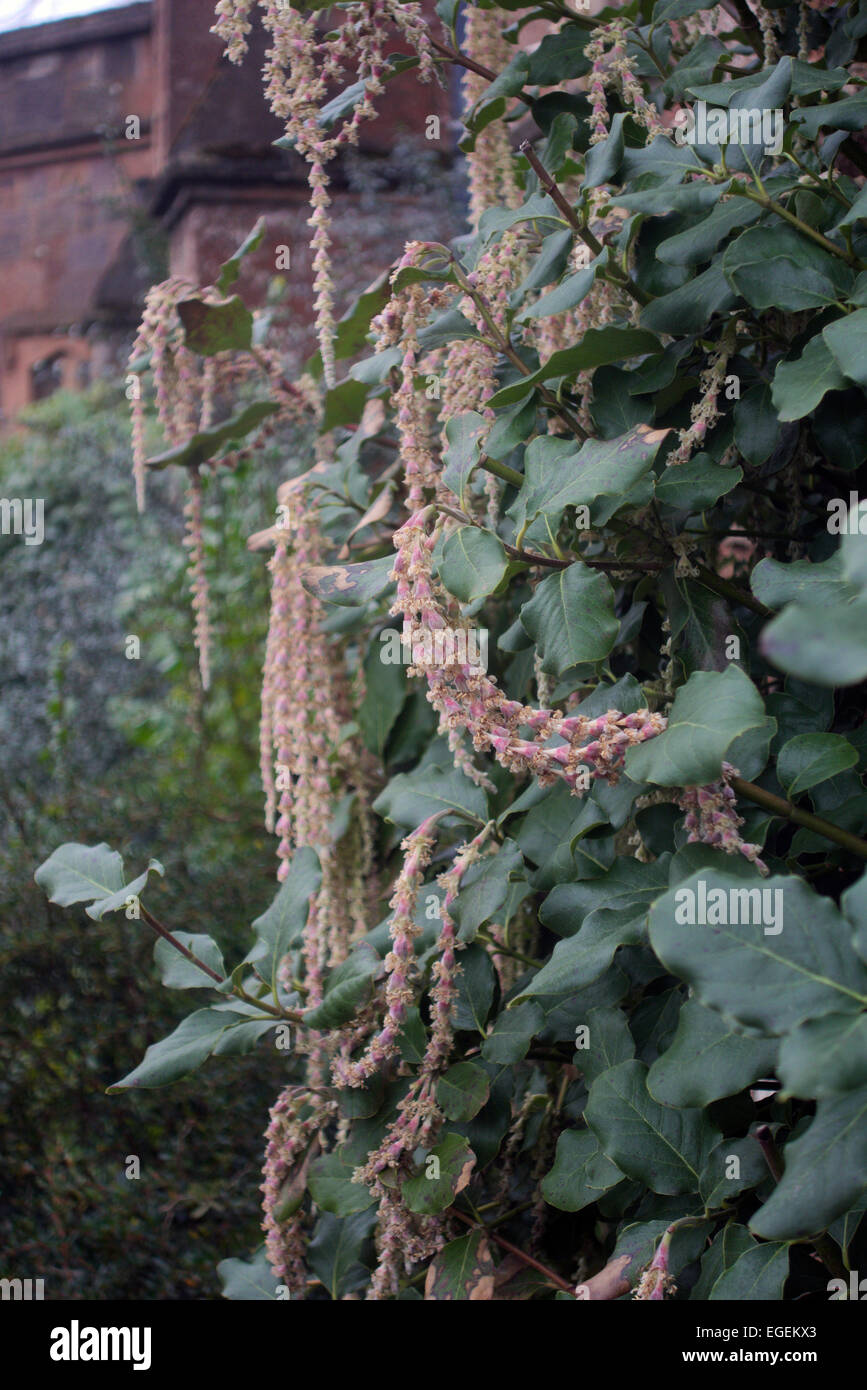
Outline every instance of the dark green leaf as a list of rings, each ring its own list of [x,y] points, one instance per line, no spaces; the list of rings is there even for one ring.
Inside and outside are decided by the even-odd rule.
[[[623,1180],[623,1173],[602,1151],[594,1133],[586,1130],[565,1130],[558,1138],[553,1167],[542,1180],[541,1191],[546,1202],[557,1209],[573,1212],[582,1210],[597,1200],[607,1191]]]
[[[526,1054],[533,1038],[543,1025],[544,1016],[540,1007],[532,1000],[504,1010],[497,1018],[493,1027],[482,1045],[481,1053],[484,1060],[501,1065],[510,1065],[522,1060]]]
[[[342,1217],[367,1210],[375,1201],[374,1195],[364,1183],[352,1183],[352,1174],[357,1165],[346,1156],[343,1147],[315,1159],[309,1169],[308,1186],[313,1200],[320,1209]]]
[[[427,1155],[422,1165],[422,1173],[406,1180],[402,1188],[402,1196],[409,1210],[426,1215],[434,1215],[451,1205],[459,1185],[467,1178],[475,1163],[474,1155],[464,1137],[453,1133],[448,1133]]]
[[[709,1301],[777,1301],[781,1299],[789,1268],[789,1248],[786,1244],[771,1243],[757,1244],[740,1255],[729,1268],[725,1270],[715,1282],[708,1295]]]
[[[772,387],[772,401],[782,423],[801,419],[816,407],[828,391],[843,390],[848,384],[822,335],[816,335],[805,347],[800,358],[778,363]]]
[[[471,603],[494,592],[506,576],[510,563],[501,541],[493,533],[475,526],[460,526],[445,542],[439,569],[439,576],[446,589],[462,602]]]
[[[473,1062],[461,1062],[452,1066],[440,1077],[436,1087],[437,1102],[447,1119],[460,1122],[471,1120],[486,1103],[490,1092],[489,1078],[483,1068]]]
[[[858,761],[857,751],[843,736],[827,733],[811,733],[794,737],[785,744],[778,755],[777,775],[789,798],[795,799],[808,789],[856,765]]]
[[[603,1072],[592,1084],[585,1112],[587,1123],[596,1135],[605,1154],[624,1173],[659,1193],[671,1195],[697,1191],[701,1171],[711,1150],[721,1136],[702,1109],[674,1109],[660,1105],[650,1096],[646,1086],[647,1067],[634,1059]]]
[[[655,951],[667,968],[691,985],[702,1003],[768,1035],[784,1034],[806,1019],[836,1012],[854,1013],[867,1006],[867,968],[852,949],[849,929],[831,900],[816,894],[804,881],[795,877],[757,878],[754,888],[719,871],[703,870],[658,900],[650,911],[650,938]],[[695,916],[722,915],[740,920],[704,925],[689,922],[689,906],[696,906]],[[707,902],[707,912],[702,914],[701,901]]]
[[[306,1246],[306,1257],[311,1270],[328,1291],[332,1299],[337,1301],[347,1293],[363,1286],[370,1273],[359,1261],[360,1255],[378,1220],[376,1211],[359,1211],[342,1219],[328,1211],[318,1218],[313,1236]]]
[[[579,663],[600,661],[611,651],[620,626],[614,610],[614,591],[607,577],[578,561],[551,574],[537,586],[533,599],[520,609],[520,620],[536,645],[542,661],[542,671],[558,676]]]
[[[632,779],[668,786],[703,785],[717,779],[732,744],[746,732],[766,728],[766,718],[761,698],[749,678],[735,665],[722,672],[694,672],[678,692],[671,710],[668,727],[663,734],[629,750],[626,757],[626,772]]]
[[[495,394],[488,403],[491,408],[496,409],[521,399],[529,386],[565,377],[574,378],[580,371],[659,351],[659,340],[652,334],[641,329],[612,327],[586,330],[579,344],[555,352],[536,370],[512,386],[505,387]]]
[[[223,445],[239,441],[261,425],[263,421],[281,408],[278,402],[269,400],[251,403],[230,419],[210,429],[197,432],[185,443],[146,460],[149,468],[159,469],[174,465],[196,468],[215,456]]]
[[[796,1240],[826,1229],[835,1219],[854,1206],[867,1188],[867,1088],[862,1088],[820,1100],[814,1117],[805,1133],[786,1144],[783,1155],[785,1167],[783,1177],[768,1200],[750,1221],[750,1230],[766,1240]]]
[[[476,1031],[484,1034],[486,1021],[492,1004],[495,985],[495,973],[488,952],[479,944],[471,944],[460,954],[461,970],[458,980],[458,996],[454,1019],[456,1028]]]
[[[723,1097],[736,1094],[762,1077],[773,1073],[778,1044],[772,1039],[749,1037],[739,1033],[717,1012],[704,1006],[695,999],[687,999],[680,1009],[677,1031],[671,1044],[651,1066],[647,1082],[650,1093],[663,1104],[677,1106],[706,1106]],[[698,932],[711,929],[696,927],[686,929]]]
[[[807,1020],[783,1039],[780,1050],[779,1075],[786,1093],[805,1098],[823,1097],[867,1086],[867,1014],[833,1013],[818,1019]]]
[[[373,804],[373,809],[390,822],[415,828],[425,819],[439,811],[452,810],[455,814],[471,820],[483,821],[486,817],[486,801],[484,792],[453,766],[445,767],[427,765],[422,769],[394,776]]]
[[[213,988],[215,982],[198,967],[188,960],[162,938],[157,941],[154,952],[154,959],[160,971],[161,982],[165,987],[182,989],[197,988]],[[210,935],[174,931],[173,937],[224,979],[227,973],[220,948]]]

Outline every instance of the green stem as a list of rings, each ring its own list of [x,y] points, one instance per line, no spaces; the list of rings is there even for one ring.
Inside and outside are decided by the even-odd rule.
[[[467,526],[472,526],[496,538],[509,557],[530,566],[539,566],[556,569],[565,569],[579,561],[588,567],[603,570],[639,570],[647,572],[656,572],[664,567],[663,563],[631,560],[627,561],[594,559],[582,555],[566,557],[552,557],[541,553],[529,551],[504,541],[496,532],[485,526],[478,520],[459,510],[442,503],[436,503],[437,510]]]
[[[477,934],[478,938],[492,948],[493,953],[507,956],[536,969],[542,968],[542,962],[520,952],[502,945],[486,932],[479,930]]]
[[[834,182],[829,171],[829,176],[826,180],[822,178],[812,170],[792,152],[787,152],[785,156],[790,160],[821,189],[829,193],[848,210],[852,205]]]
[[[856,267],[861,264],[858,258],[851,255],[808,224],[790,212],[781,204],[765,193],[758,193],[742,186],[732,188],[733,195],[747,198],[768,211],[773,211],[804,235],[810,238],[828,252],[843,260],[851,266]]]
[[[837,826],[821,817],[800,809],[788,801],[736,775],[730,783],[736,795],[744,797],[774,815],[781,816],[830,840],[863,859],[867,859],[867,841]]]
[[[524,481],[524,475],[507,465],[482,454],[478,461],[478,466],[516,488],[520,490]]]

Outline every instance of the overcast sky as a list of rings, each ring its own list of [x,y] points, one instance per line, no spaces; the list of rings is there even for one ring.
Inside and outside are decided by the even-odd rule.
[[[25,25],[39,24],[73,15],[85,14],[116,7],[130,2],[130,0],[0,0],[0,31],[10,30]]]

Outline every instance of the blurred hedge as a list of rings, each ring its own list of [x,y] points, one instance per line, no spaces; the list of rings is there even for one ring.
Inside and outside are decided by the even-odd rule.
[[[279,455],[206,481],[207,534],[216,631],[213,688],[204,701],[194,666],[178,478],[160,475],[151,481],[148,513],[137,517],[131,488],[126,403],[104,386],[84,396],[56,396],[29,412],[27,432],[0,443],[0,494],[45,499],[45,541],[28,547],[20,537],[0,537],[0,999],[0,1128],[4,1158],[0,1180],[0,1235],[6,1276],[45,1277],[47,1298],[218,1298],[217,1260],[246,1251],[258,1241],[257,1177],[262,1133],[281,1075],[280,1055],[263,1044],[255,1060],[240,1059],[207,1083],[108,1098],[104,1091],[189,1009],[189,1000],[154,987],[153,942],[143,925],[119,915],[100,923],[49,907],[33,882],[34,867],[64,840],[121,844],[128,865],[136,869],[155,855],[167,868],[154,904],[159,915],[179,929],[216,932],[230,955],[247,949],[249,924],[274,896],[274,848],[262,828],[257,745],[258,693],[267,606],[265,562],[245,550],[246,536],[271,518]],[[134,633],[141,639],[141,660],[126,659],[124,638]],[[139,1180],[124,1176],[129,1154],[142,1160]]]

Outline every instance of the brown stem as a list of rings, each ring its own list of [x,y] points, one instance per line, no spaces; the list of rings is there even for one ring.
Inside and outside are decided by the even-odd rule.
[[[708,588],[733,602],[749,609],[765,619],[770,619],[774,617],[774,612],[763,604],[750,593],[739,586],[723,578],[705,566],[698,564],[699,576],[702,583]]]
[[[863,859],[867,859],[867,841],[837,826],[821,817],[800,809],[788,801],[736,775],[729,783],[736,793],[775,815],[781,816],[830,840]]]
[[[848,1272],[842,1259],[839,1248],[832,1238],[825,1233],[812,1239],[811,1243],[817,1255],[832,1275],[848,1280]],[[781,1180],[784,1172],[784,1162],[783,1157],[774,1139],[769,1126],[763,1124],[755,1132],[755,1137],[761,1148],[770,1172],[777,1183]]]
[[[762,1125],[755,1132],[755,1137],[760,1146],[769,1169],[775,1181],[779,1182],[783,1174],[783,1165],[782,1156],[774,1140],[770,1126]]]
[[[466,294],[472,298],[484,320],[494,340],[495,345],[510,362],[525,376],[532,375],[531,369],[525,364],[515,351],[510,341],[501,331],[496,323],[484,297],[469,283],[456,259],[452,256],[452,265],[459,284]],[[575,418],[544,385],[537,384],[538,391],[543,400],[564,422],[573,433],[583,442],[588,441],[589,435]]]
[[[449,61],[470,71],[490,82],[496,81],[498,74],[465,54],[435,39],[429,35],[429,42],[433,48]],[[516,95],[529,107],[535,99],[522,89]]]
[[[218,984],[224,983],[222,977],[186,947],[140,903],[139,908],[143,919],[157,934],[201,971]],[[303,1023],[302,1015],[292,1011],[280,1010],[260,1000],[251,999],[240,986],[235,986],[233,993],[242,998],[254,1003],[264,1011],[278,1018]]]
[[[174,937],[171,932],[160,923],[143,905],[139,904],[140,911],[143,918],[147,923],[161,938],[165,940],[177,951],[204,973],[217,983],[222,984],[223,978]]]
[[[580,562],[590,568],[609,570],[638,569],[643,571],[655,572],[664,567],[661,563],[640,561],[598,560],[579,555],[568,559],[561,559],[518,548],[504,541],[497,535],[498,540],[509,557],[532,566],[539,566],[557,569],[568,569],[573,563]],[[466,525],[473,526],[492,535],[496,534],[475,519],[457,509],[441,503],[437,503],[437,510]]]
[[[558,1288],[574,1297],[574,1289],[569,1283],[543,1264],[523,1251],[484,1223],[474,1221],[470,1216],[454,1207],[451,1207],[448,1214],[455,1216],[473,1229],[480,1229],[503,1248],[526,1264],[542,1274]]]
[[[545,169],[532,147],[529,141],[525,140],[519,147],[519,152],[525,156],[540,182],[578,236],[595,256],[600,255],[604,248],[588,227],[583,224],[551,175]],[[624,272],[615,277],[619,285],[639,304],[646,305],[652,298],[634,284],[629,275]]]

